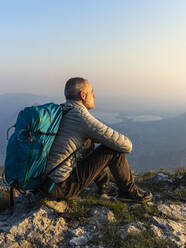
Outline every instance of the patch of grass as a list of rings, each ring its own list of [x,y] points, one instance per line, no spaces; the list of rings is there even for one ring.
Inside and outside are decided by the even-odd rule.
[[[156,216],[163,217],[163,216],[159,211],[156,206],[157,205],[150,205],[147,203],[136,205],[132,205],[125,203],[123,203],[119,201],[105,201],[96,199],[91,197],[91,198],[82,199],[78,198],[73,198],[69,200],[68,201],[69,208],[68,212],[72,215],[70,215],[72,219],[76,218],[80,221],[86,221],[86,218],[91,216],[91,210],[93,206],[100,206],[105,207],[109,209],[113,212],[116,219],[116,224],[119,225],[127,224],[136,221],[143,221],[145,225],[148,225],[149,221],[149,220],[152,216]]]
[[[74,220],[81,222],[79,223],[84,223],[88,221],[88,219],[91,215],[90,214],[91,208],[90,206],[86,206],[83,204],[82,203],[82,199],[78,197],[75,197],[67,200],[68,208],[65,213],[62,214],[62,218],[63,217],[69,222],[69,226]]]
[[[136,175],[137,180],[138,182],[142,182],[150,179],[155,175],[159,173],[164,173],[162,174],[166,175],[170,177],[172,177],[171,171],[170,173],[169,171],[162,169],[158,169],[160,170],[151,170],[147,172],[143,173],[140,173]]]
[[[175,195],[176,195],[178,200],[185,200],[186,198],[186,188],[184,188],[180,190],[176,192],[175,191]]]
[[[126,224],[131,222],[135,220],[136,219],[132,212],[130,212],[128,203],[127,205],[119,201],[106,201],[101,200],[91,197],[92,198],[81,199],[77,197],[68,200],[68,213],[65,213],[66,216],[71,219],[71,221],[77,220],[81,222],[86,222],[91,215],[91,210],[93,206],[100,206],[105,207],[113,211],[115,217],[117,221],[116,221],[118,225],[121,224]],[[64,213],[63,216],[65,218]]]
[[[155,183],[150,180],[145,180],[143,181],[139,181],[135,183],[141,188],[147,191],[151,191],[153,193],[151,194],[156,193],[160,193],[160,194],[164,192],[165,191],[167,191],[168,183],[165,181],[166,182],[162,181],[161,181],[157,183]]]
[[[93,206],[101,206],[106,207],[113,211],[116,218],[121,218],[119,217],[125,216],[126,217],[128,212],[128,208],[127,204],[124,204],[118,201],[105,201],[97,199],[92,197],[84,199],[81,199],[77,197],[68,200],[68,204],[70,208],[70,211],[74,212],[83,213],[90,211]]]
[[[99,203],[99,201],[96,201],[96,205],[97,204],[108,207],[110,209],[114,212],[116,218],[116,222],[108,225],[103,231],[103,237],[99,238],[100,237],[95,237],[91,240],[91,244],[98,245],[103,245],[104,247],[133,248],[144,248],[148,247],[155,248],[169,248],[174,247],[165,240],[160,240],[156,237],[152,231],[146,231],[139,234],[129,234],[125,240],[121,239],[119,233],[120,227],[124,224],[130,223],[134,221],[142,221],[148,230],[149,228],[149,219],[153,216],[157,216],[167,218],[167,217],[160,213],[155,205],[149,205],[148,203],[130,207],[128,204],[124,204],[120,202],[115,202],[111,203],[106,201],[106,202]],[[91,201],[88,202],[91,203]]]
[[[129,234],[126,239],[124,244],[120,247],[133,248],[148,248],[146,247],[155,248],[171,248],[176,247],[167,240],[161,240],[157,238],[151,230],[150,230],[137,234]]]
[[[134,208],[130,209],[130,212],[133,214],[135,222],[136,221],[141,221],[148,225],[149,219],[150,217],[155,216],[162,217],[162,215],[157,208],[156,205],[149,205],[148,203],[144,203],[139,205]]]
[[[151,179],[153,176],[159,173],[161,173],[168,176],[169,178],[173,178],[175,176],[169,172],[162,169],[159,170],[152,170],[143,174],[136,176],[136,184],[140,187],[145,190],[150,191],[151,191],[153,195],[153,193],[157,193],[161,195],[168,190],[171,183],[167,181],[159,181],[158,183],[154,183]],[[164,200],[166,199],[166,195],[163,196]]]
[[[103,236],[100,238],[96,236],[90,241],[90,243],[95,245],[98,246],[100,245],[106,247],[114,247],[118,248],[123,246],[121,246],[122,241],[124,244],[124,242],[120,237],[118,231],[118,226],[115,224],[111,224],[107,226],[106,225]]]
[[[95,205],[96,206],[102,206],[107,208],[111,210],[114,214],[117,220],[123,223],[129,223],[133,221],[134,219],[133,215],[131,215],[129,209],[129,205],[121,202],[119,201],[106,201],[95,199],[89,198],[82,201],[82,203],[83,205],[91,207]]]
[[[178,167],[174,170],[176,171],[168,171],[163,169],[155,170],[151,170],[147,172],[143,173],[140,173],[136,175],[137,181],[139,182],[143,182],[152,178],[155,174],[162,173],[165,175],[166,175],[170,178],[176,178],[178,177],[186,174],[186,166],[180,166],[182,167]]]
[[[177,169],[175,173],[163,170],[164,169],[154,171],[150,171],[146,173],[140,175],[136,177],[136,184],[140,187],[153,193],[159,195],[159,200],[165,201],[167,200],[184,201],[186,196],[184,190],[180,189],[180,192],[175,194],[174,191],[179,188],[183,186],[186,186],[186,175],[185,170],[186,172],[186,167],[181,167]],[[156,173],[162,173],[173,179],[172,182],[166,181],[159,181],[158,183],[154,183],[151,179]],[[180,180],[179,176],[183,176]]]
[[[186,174],[186,166],[180,166],[182,167],[177,167],[176,169],[175,176],[178,177],[183,175]]]
[[[166,192],[166,198],[168,198],[173,201],[174,204],[178,204],[180,202],[186,202],[186,188],[182,186],[183,187],[181,187],[176,190],[172,192]]]
[[[95,237],[91,240],[91,244],[98,245],[96,246],[101,245],[105,247],[116,248],[145,248],[149,247],[154,248],[171,248],[175,247],[166,240],[160,240],[156,237],[155,237],[153,232],[151,231],[147,231],[137,234],[129,234],[126,239],[122,240],[119,234],[119,230],[118,226],[114,225],[109,225],[106,232],[104,234],[102,238]]]

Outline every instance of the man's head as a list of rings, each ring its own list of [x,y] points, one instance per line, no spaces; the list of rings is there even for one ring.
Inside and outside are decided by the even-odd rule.
[[[66,82],[65,89],[64,93],[67,100],[75,100],[80,102],[88,109],[92,109],[95,107],[94,103],[95,95],[92,88],[91,84],[86,79],[78,77],[74,78],[71,78]]]

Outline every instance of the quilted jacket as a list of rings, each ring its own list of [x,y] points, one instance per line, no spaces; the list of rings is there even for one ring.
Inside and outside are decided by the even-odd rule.
[[[128,153],[132,151],[132,144],[129,138],[125,135],[121,134],[109,127],[104,124],[92,116],[89,112],[84,105],[76,101],[67,101],[65,104],[64,109],[67,110],[72,107],[64,116],[60,125],[58,134],[55,139],[52,147],[50,153],[47,163],[46,174],[53,169],[53,168],[62,163],[61,165],[48,176],[56,183],[63,181],[69,177],[73,169],[76,165],[77,161],[77,155],[68,156],[78,149],[83,147],[83,146],[89,138],[95,143],[102,144],[110,148],[119,152],[123,152]],[[62,162],[66,159],[66,160],[63,164]]]

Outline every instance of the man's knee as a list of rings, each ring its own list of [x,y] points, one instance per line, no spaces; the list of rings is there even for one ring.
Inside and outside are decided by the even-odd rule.
[[[99,149],[102,149],[102,151],[106,152],[106,153],[114,155],[114,156],[119,158],[120,157],[124,157],[125,159],[125,153],[124,152],[120,152],[115,150],[103,145],[101,145],[100,144]]]

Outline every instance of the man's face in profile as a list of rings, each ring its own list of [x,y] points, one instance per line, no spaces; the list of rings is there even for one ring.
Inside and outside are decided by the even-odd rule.
[[[82,93],[84,93],[82,99],[82,101],[85,107],[89,110],[94,108],[95,106],[94,102],[95,96],[93,89],[91,85],[88,81],[89,80],[86,80],[84,88],[82,89]]]

